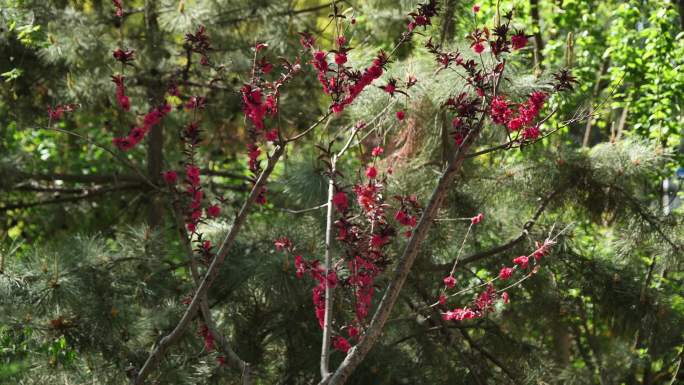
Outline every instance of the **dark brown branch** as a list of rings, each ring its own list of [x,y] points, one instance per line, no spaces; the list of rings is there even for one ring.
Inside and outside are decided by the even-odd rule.
[[[460,259],[459,263],[462,267],[470,263],[475,262],[511,249],[524,240],[528,235],[542,214],[546,209],[551,201],[561,192],[562,188],[558,188],[544,198],[533,215],[531,219],[526,222],[523,226],[521,233],[517,236],[504,244],[485,250],[478,252],[472,254]],[[449,271],[454,263],[452,262],[437,265],[433,268],[437,271]]]
[[[113,192],[125,190],[133,190],[142,188],[142,185],[138,183],[132,183],[130,184],[123,184],[118,186],[103,188],[85,190],[83,194],[65,197],[61,197],[50,199],[31,202],[23,202],[8,204],[0,207],[0,212],[18,209],[26,209],[39,206],[62,203],[75,202],[82,200],[90,199]]]
[[[135,385],[142,385],[149,374],[156,367],[168,348],[179,340],[183,332],[197,313],[203,298],[206,294],[218,275],[219,269],[224,262],[242,226],[245,222],[251,208],[262,191],[262,189],[284,151],[284,147],[278,144],[273,154],[268,160],[267,165],[260,175],[234,221],[233,225],[223,241],[218,251],[198,287],[190,304],[172,332],[161,339],[158,345],[153,349],[137,376],[133,377],[131,383]]]
[[[231,348],[230,344],[223,334],[219,332],[211,314],[206,291],[201,299],[200,312],[205,324],[209,331],[216,340],[229,365],[241,371],[243,375],[243,385],[252,385],[250,365],[239,357],[235,351]],[[182,219],[182,210],[178,201],[174,201],[172,207],[176,228],[187,255],[191,273],[196,289],[199,284],[201,279],[197,265],[197,261],[192,246],[191,240],[186,231]]]
[[[222,20],[216,23],[217,25],[222,26],[234,24],[247,21],[261,17],[266,16],[272,17],[283,16],[293,16],[301,14],[306,13],[316,12],[324,10],[330,7],[332,3],[328,3],[324,4],[300,9],[290,9],[283,11],[273,13],[268,15],[256,13],[256,9],[253,9],[251,14],[243,17]]]
[[[505,365],[486,349],[482,347],[478,344],[470,337],[466,331],[461,329],[459,330],[461,334],[468,342],[471,347],[478,351],[495,365],[501,369],[511,381],[517,385],[521,383],[516,375],[509,370]]]
[[[2,170],[11,179],[23,181],[27,180],[46,181],[60,181],[76,183],[116,183],[117,181],[126,182],[143,182],[142,178],[136,175],[126,174],[76,174],[54,173],[30,173],[21,171],[7,170]]]

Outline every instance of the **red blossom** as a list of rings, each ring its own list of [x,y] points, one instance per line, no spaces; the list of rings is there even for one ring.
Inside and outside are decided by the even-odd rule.
[[[503,267],[500,271],[499,275],[499,279],[504,280],[505,280],[509,279],[512,275],[514,271],[514,269],[509,267]]]
[[[213,351],[215,347],[214,338],[213,334],[212,333],[206,325],[202,325],[202,326],[199,331],[198,334],[203,337],[205,350],[209,351],[209,352]]]
[[[517,50],[522,48],[525,47],[528,41],[528,38],[523,31],[518,31],[517,33],[511,36],[511,45],[514,50]]]
[[[366,168],[365,174],[366,176],[371,179],[375,179],[376,178],[378,173],[376,168],[374,166],[370,166]]]
[[[379,87],[391,96],[394,96],[394,94],[397,90],[397,83],[396,79],[391,78],[387,81],[389,82],[384,86]]]
[[[177,180],[177,173],[174,171],[167,171],[163,173],[163,178],[167,184],[175,184]]]
[[[286,237],[282,237],[275,240],[274,243],[275,246],[277,251],[283,251],[281,250],[291,251],[293,247],[293,245],[290,239]]]
[[[297,277],[300,278],[305,274],[306,270],[306,266],[301,255],[297,255],[295,258],[294,263]]]
[[[120,18],[123,17],[123,7],[122,0],[112,0],[113,6],[114,4],[116,16]]]
[[[378,146],[376,146],[372,151],[371,153],[373,157],[377,157],[383,154],[384,150],[382,147]]]
[[[75,110],[78,106],[79,105],[73,104],[67,104],[63,105],[57,105],[54,109],[48,105],[47,109],[48,115],[51,120],[57,120],[61,119],[64,113],[67,112],[71,112]]]
[[[339,47],[343,47],[345,46],[347,41],[345,37],[346,36],[341,35],[337,37],[336,42],[338,46]]]
[[[473,309],[465,308],[457,308],[452,311],[448,311],[442,314],[442,318],[447,321],[454,320],[461,321],[459,320],[478,318],[479,314],[472,310]]]
[[[445,286],[449,288],[454,288],[455,286],[455,278],[451,275],[446,277],[443,280]]]
[[[207,207],[206,212],[208,217],[213,218],[218,217],[220,213],[220,206],[216,204],[215,205],[211,205]]]
[[[479,214],[475,216],[470,219],[472,225],[478,224],[483,220],[484,216],[484,214],[483,213],[479,213]]]
[[[273,129],[265,133],[265,139],[269,142],[276,142],[278,139],[278,129]]]
[[[478,13],[480,10],[480,5],[476,4],[474,6],[473,4],[472,11],[474,13]]]
[[[520,256],[513,259],[513,263],[520,266],[521,269],[528,269],[529,259],[527,256]]]
[[[481,42],[474,42],[471,47],[476,54],[480,54],[484,51],[485,47]]]
[[[540,130],[538,126],[534,126],[523,130],[522,134],[522,138],[528,140],[533,140],[538,138],[541,134]]]
[[[503,125],[507,124],[510,119],[512,112],[505,98],[501,96],[497,96],[492,100],[491,105],[491,116],[494,123]]]
[[[124,64],[130,64],[129,62],[134,60],[135,58],[135,51],[133,50],[124,50],[120,48],[116,48],[118,49],[113,52],[113,57],[118,61]]]
[[[340,336],[336,336],[333,340],[333,347],[337,350],[345,353],[352,347],[349,343],[345,338]]]
[[[346,53],[342,52],[340,52],[335,54],[335,63],[339,65],[342,65],[346,63],[348,59]]]
[[[346,193],[342,191],[339,191],[333,195],[332,202],[335,209],[341,212],[343,212],[347,211],[348,207],[348,201]]]
[[[200,172],[199,168],[193,165],[187,165],[186,168],[186,176],[188,183],[192,186],[199,186],[200,182]]]
[[[306,32],[301,32],[299,33],[300,37],[300,44],[306,49],[311,49],[314,44],[315,44],[315,40],[313,36],[310,34]]]
[[[402,121],[405,117],[405,112],[403,111],[397,111],[396,114],[396,118],[400,121]]]

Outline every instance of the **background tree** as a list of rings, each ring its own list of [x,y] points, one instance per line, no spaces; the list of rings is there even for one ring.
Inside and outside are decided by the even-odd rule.
[[[628,2],[552,1],[501,3],[503,10],[515,8],[515,25],[544,40],[516,53],[525,59],[510,62],[510,80],[501,85],[507,94],[522,96],[551,81],[551,73],[569,64],[580,82],[568,97],[549,100],[548,110],[558,111],[545,125],[559,131],[533,145],[469,160],[449,193],[395,307],[382,337],[348,382],[353,383],[536,383],[669,384],[681,381],[682,337],[681,211],[662,216],[660,182],[681,165],[682,77],[681,8],[669,1]],[[245,149],[251,138],[242,114],[239,90],[252,71],[255,41],[268,42],[267,58],[302,56],[296,32],[307,30],[329,48],[336,36],[330,2],[198,1],[127,2],[119,19],[111,2],[98,1],[3,2],[0,71],[4,80],[0,102],[3,246],[0,262],[2,297],[0,376],[3,383],[126,383],[125,370],[140,367],[153,343],[172,329],[195,285],[161,170],[181,170],[186,158],[177,138],[190,117],[183,105],[190,95],[206,95],[206,105],[199,118],[204,139],[196,156],[208,195],[222,198],[221,215],[203,226],[204,236],[215,244],[230,227],[253,182]],[[396,50],[396,62],[374,87],[412,73],[418,80],[409,97],[390,98],[385,91],[371,86],[341,115],[283,154],[283,166],[274,169],[265,204],[257,208],[242,229],[207,299],[216,327],[230,342],[233,350],[254,368],[255,383],[309,383],[319,381],[320,332],[311,303],[311,285],[296,279],[293,257],[274,251],[273,239],[286,235],[305,256],[323,258],[326,223],[324,209],[307,210],[327,201],[328,180],[316,143],[345,144],[341,130],[365,119],[369,135],[336,164],[345,176],[367,164],[372,147],[385,148],[379,168],[394,170],[386,185],[387,196],[414,194],[424,202],[441,167],[454,150],[450,119],[441,108],[459,77],[446,71],[435,75],[435,61],[418,37]],[[455,275],[459,286],[475,286],[494,277],[514,257],[529,253],[534,244],[570,224],[538,273],[510,293],[510,304],[483,319],[448,323],[424,306],[436,300],[470,223],[452,219],[469,218],[482,211],[485,219],[471,230]],[[349,62],[364,68],[379,49],[390,50],[405,29],[415,2],[337,2],[350,36]],[[220,346],[210,353],[195,321],[151,378],[159,383],[240,383],[245,371],[233,368]],[[306,57],[301,58],[305,75],[293,78],[280,101],[280,130],[297,133],[325,114],[329,101],[311,91],[320,87]],[[473,4],[445,0],[426,35],[449,48],[469,52]],[[120,152],[111,145],[111,137],[125,135],[134,122],[160,103],[171,79],[178,79],[181,99],[166,98],[175,107],[135,150]],[[201,23],[211,37],[210,66],[197,65],[202,58],[183,42]],[[120,110],[110,78],[123,67],[132,110],[128,117]],[[133,66],[123,66],[109,56],[116,47],[137,51]],[[496,2],[482,2],[478,20],[492,22],[496,17]],[[72,103],[79,107],[52,121],[45,109]],[[469,303],[473,291],[452,298],[452,305]],[[345,356],[333,350],[330,359],[335,367]],[[388,253],[397,256],[403,245],[394,243]],[[592,118],[562,123],[590,113]],[[525,76],[536,61],[539,71]],[[393,114],[404,111],[402,122]]]

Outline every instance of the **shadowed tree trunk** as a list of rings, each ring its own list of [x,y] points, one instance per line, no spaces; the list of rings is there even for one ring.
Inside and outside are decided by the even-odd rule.
[[[542,39],[541,32],[541,28],[539,12],[539,0],[530,0],[530,10],[533,23],[534,32],[533,36],[534,44],[534,60],[535,70],[540,71],[544,69],[543,60],[543,56],[542,52],[544,47],[544,43]]]
[[[146,32],[146,57],[151,59],[148,63],[148,67],[151,83],[147,85],[147,95],[151,108],[161,103],[164,95],[164,87],[159,79],[156,61],[164,54],[161,50],[160,33],[157,18],[157,2],[152,0],[146,0],[144,8]],[[163,122],[152,127],[148,137],[147,166],[148,176],[151,181],[158,185],[161,185],[161,174],[163,162]],[[148,220],[149,226],[153,228],[157,227],[161,224],[163,216],[163,205],[162,197],[157,194],[152,194],[148,214]]]

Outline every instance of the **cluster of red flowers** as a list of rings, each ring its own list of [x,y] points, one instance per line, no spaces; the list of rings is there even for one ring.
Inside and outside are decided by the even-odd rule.
[[[524,48],[527,44],[528,40],[528,36],[523,32],[525,31],[517,31],[516,34],[512,35],[511,38],[511,45],[514,50],[516,50]]]
[[[267,117],[272,119],[278,114],[278,103],[280,87],[293,78],[300,70],[299,59],[294,64],[282,59],[284,71],[275,81],[268,81],[263,78],[273,71],[273,65],[263,57],[257,60],[257,56],[268,47],[263,43],[259,43],[254,47],[255,53],[254,66],[251,82],[243,85],[240,90],[243,112],[246,118],[251,124],[249,130],[250,141],[247,145],[248,165],[250,171],[256,176],[261,170],[259,159],[262,151],[258,144],[261,138],[268,142],[277,142],[280,138],[280,131],[276,128],[267,131],[265,121]],[[259,193],[256,200],[256,204],[266,204],[266,190],[264,186]],[[256,178],[251,181],[256,184]]]
[[[400,206],[396,212],[394,218],[400,225],[405,227],[404,236],[408,238],[412,235],[412,230],[417,224],[417,219],[419,214],[420,206],[415,195],[403,196],[398,195],[393,197],[400,202]]]
[[[334,97],[330,109],[336,113],[340,113],[357,98],[364,89],[384,73],[384,67],[389,60],[382,50],[369,67],[360,72],[352,70],[351,67],[345,66],[347,62],[347,53],[350,49],[344,36],[339,36],[336,40],[336,49],[327,53],[322,50],[314,50],[315,39],[306,33],[301,33],[300,41],[305,49],[311,50],[312,59],[311,63],[317,73],[317,77],[322,86],[325,93]],[[337,68],[330,66],[327,58],[330,53],[333,57]]]
[[[61,119],[64,113],[74,111],[79,106],[76,104],[63,104],[65,105],[60,104],[55,106],[54,109],[50,106],[47,107],[48,118],[53,121]]]
[[[200,328],[198,332],[198,335],[203,338],[204,343],[204,347],[207,352],[212,352],[215,348],[215,339],[211,331],[207,326],[203,324]]]
[[[130,111],[130,101],[129,97],[125,93],[125,85],[124,83],[125,77],[121,75],[113,75],[112,80],[116,86],[116,98],[119,105],[124,111]]]
[[[197,30],[194,34],[189,33],[185,35],[185,40],[188,45],[189,52],[194,52],[200,54],[200,64],[205,65],[209,65],[209,60],[207,54],[211,47],[209,37],[206,33],[206,29],[204,25],[200,25]]]
[[[415,28],[421,26],[425,28],[431,24],[431,18],[437,14],[438,9],[436,0],[430,0],[427,4],[419,4],[417,12],[413,12],[408,15],[411,17],[408,27],[409,32],[413,32]]]
[[[348,80],[340,82],[340,78],[338,76],[336,84],[340,84],[342,86],[347,85],[344,98],[334,103],[331,108],[334,113],[341,113],[345,107],[351,104],[365,88],[382,75],[384,71],[384,67],[387,63],[388,59],[384,52],[380,52],[376,58],[373,61],[370,67],[366,68],[360,76],[356,74],[350,74],[350,76],[341,79]]]
[[[253,125],[257,132],[261,132],[264,128],[264,117],[268,115],[272,117],[277,113],[277,102],[275,93],[267,95],[265,100],[261,89],[248,84],[245,84],[240,91],[242,97],[243,107],[243,111],[247,119],[252,122]]]
[[[521,256],[514,258],[512,267],[502,267],[497,276],[497,277],[488,282],[486,289],[477,296],[470,306],[450,310],[442,313],[443,320],[463,320],[483,317],[488,312],[492,310],[496,301],[500,301],[504,304],[509,304],[509,296],[507,292],[502,290],[495,290],[494,281],[497,280],[505,281],[511,278],[517,269],[525,270],[529,269],[530,257],[534,259],[535,266],[533,270],[526,274],[531,275],[537,272],[541,258],[549,253],[550,249],[555,243],[553,240],[547,239],[542,243],[536,241],[536,248],[530,256]],[[451,275],[443,279],[446,287],[451,288],[455,288],[455,279]],[[439,305],[446,306],[446,297],[443,293],[439,299]]]
[[[116,16],[120,18],[123,17],[123,7],[122,0],[112,0],[112,2],[115,8],[115,12]]]
[[[492,101],[490,115],[494,123],[504,125],[511,131],[522,131],[522,139],[536,139],[540,134],[539,128],[532,124],[543,107],[547,98],[547,94],[540,91],[536,91],[531,94],[527,100],[518,106],[517,112],[512,109],[508,101],[502,96],[495,97]]]
[[[124,137],[115,137],[112,142],[119,149],[123,151],[128,151],[141,142],[144,137],[145,137],[152,127],[160,123],[163,117],[171,111],[171,106],[165,103],[160,106],[156,107],[146,114],[143,120],[143,124],[139,127],[134,127],[130,130],[128,135]]]
[[[114,56],[115,60],[120,62],[125,65],[132,65],[129,63],[135,59],[135,51],[133,50],[124,50],[120,48],[116,48],[118,49],[113,52],[113,58]]]

